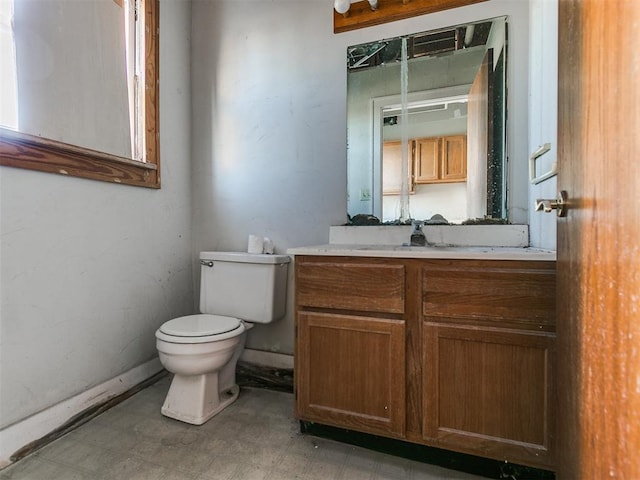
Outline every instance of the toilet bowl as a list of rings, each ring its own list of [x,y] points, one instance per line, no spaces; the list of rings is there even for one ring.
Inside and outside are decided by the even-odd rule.
[[[245,323],[236,318],[203,314],[177,318],[165,323],[156,331],[156,345],[162,365],[174,375],[169,391],[161,410],[163,415],[192,424],[201,425],[234,401],[240,392],[235,380],[236,363],[243,349],[247,327]]]
[[[156,332],[156,345],[161,363],[173,376],[169,391],[161,410],[162,415],[195,425],[201,425],[232,403],[239,396],[239,388],[236,382],[235,373],[237,362],[244,348],[247,331],[254,326],[251,322],[268,323],[284,315],[285,309],[287,264],[290,257],[282,255],[247,254],[226,252],[201,252],[201,270],[200,314],[179,317],[165,322]]]

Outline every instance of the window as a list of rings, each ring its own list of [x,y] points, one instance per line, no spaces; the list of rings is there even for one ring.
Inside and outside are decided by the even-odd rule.
[[[17,128],[17,81],[15,67],[15,52],[13,38],[12,20],[13,14],[13,1],[0,1],[0,64],[2,67],[0,70],[0,125],[5,125],[13,129]]]
[[[19,131],[20,115],[16,115],[13,125],[0,118],[6,127],[0,127],[0,165],[28,169],[118,183],[155,188],[160,188],[158,91],[159,53],[158,40],[159,0],[116,0],[108,6],[122,12],[122,32],[114,32],[122,36],[122,44],[126,51],[126,60],[128,104],[128,118],[115,120],[103,117],[100,121],[131,126],[126,153],[104,153],[108,149],[80,147],[74,142],[66,142]],[[20,57],[20,49],[13,45],[11,18],[11,1],[0,0],[0,57],[1,85],[11,84],[11,77],[20,93],[20,69],[5,68],[5,63],[10,59],[15,66],[15,56]],[[96,80],[94,88],[83,88],[78,93],[78,101],[89,101],[106,86]],[[7,102],[4,94],[0,99],[0,106],[4,113]],[[70,118],[78,113],[70,109],[63,114]],[[18,33],[21,25],[13,25]],[[16,112],[20,112],[20,104],[18,100]],[[82,122],[83,118],[73,118],[77,122]],[[21,0],[21,9],[27,3]],[[97,127],[97,136],[101,134]]]

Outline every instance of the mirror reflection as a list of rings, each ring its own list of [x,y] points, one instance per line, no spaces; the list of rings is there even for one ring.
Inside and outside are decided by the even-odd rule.
[[[484,21],[349,47],[347,51],[348,85],[348,212],[351,218],[372,215],[386,223],[399,223],[410,219],[427,220],[439,214],[450,223],[461,223],[469,220],[501,223],[506,217],[506,97],[506,16]]]

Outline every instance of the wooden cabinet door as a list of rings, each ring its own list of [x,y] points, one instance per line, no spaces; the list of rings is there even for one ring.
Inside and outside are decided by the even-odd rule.
[[[405,356],[404,321],[360,316],[300,311],[297,320],[296,382],[297,400],[297,415],[300,419],[387,436],[403,437],[405,428]]]
[[[425,321],[424,326],[423,438],[436,446],[502,460],[545,468],[553,465],[551,456],[553,397],[553,352],[555,333],[461,325],[451,326]]]
[[[467,168],[466,136],[462,135],[443,137],[441,143],[441,180],[455,182],[466,180]]]
[[[402,142],[398,141],[388,141],[383,143],[382,187],[383,195],[397,195],[401,193],[402,185]],[[414,184],[412,180],[412,142],[409,142],[407,160],[408,164],[407,171],[408,192],[412,193],[415,191]]]
[[[415,162],[414,166],[415,172],[415,180],[416,184],[427,183],[437,182],[439,178],[440,162],[440,138],[420,138],[415,141]]]

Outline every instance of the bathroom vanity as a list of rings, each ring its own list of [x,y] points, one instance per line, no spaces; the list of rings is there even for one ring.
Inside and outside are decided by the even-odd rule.
[[[296,348],[295,381],[297,419],[540,468],[554,469],[555,295],[556,268],[554,252],[512,248],[395,247],[329,245],[290,250],[295,259]]]

